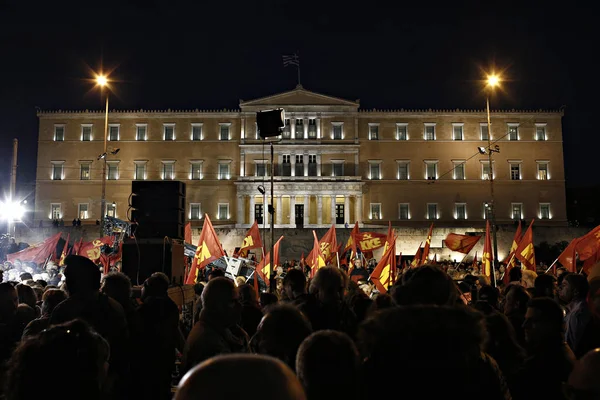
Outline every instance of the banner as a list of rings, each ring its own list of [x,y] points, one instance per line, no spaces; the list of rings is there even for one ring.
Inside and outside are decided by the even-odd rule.
[[[39,265],[45,263],[47,258],[56,252],[56,247],[62,233],[58,233],[53,236],[40,243],[36,244],[16,253],[7,254],[7,261],[13,263],[16,261],[27,262],[33,262]]]

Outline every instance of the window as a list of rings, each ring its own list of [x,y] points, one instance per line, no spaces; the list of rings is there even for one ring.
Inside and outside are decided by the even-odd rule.
[[[396,126],[396,139],[399,140],[408,140],[407,123],[397,123]]]
[[[379,140],[379,124],[370,123],[369,126],[369,140]]]
[[[290,139],[291,135],[290,119],[285,119],[284,124],[284,126],[282,134],[282,138],[285,139]]]
[[[400,180],[408,180],[409,178],[409,161],[397,161],[398,167],[397,179]]]
[[[342,140],[343,138],[343,123],[338,122],[334,122],[333,124],[332,122],[332,138],[335,140]]]
[[[464,160],[461,160],[457,161],[453,161],[454,166],[453,171],[453,176],[455,180],[464,180],[465,178],[465,162]]]
[[[373,161],[369,161],[369,179],[373,180],[377,180],[381,179],[381,165],[382,161],[378,160],[371,160]]]
[[[167,161],[162,161],[162,170],[161,179],[166,180],[173,180],[175,175],[174,164],[175,166],[175,161],[169,161],[171,160]]]
[[[295,120],[295,139],[303,139],[304,137],[304,123],[303,119],[299,118]]]
[[[51,179],[54,180],[60,180],[64,179],[64,174],[63,176],[64,170],[64,161],[52,161],[52,170]]]
[[[81,141],[91,141],[92,139],[92,129],[93,125],[91,124],[82,124],[81,129]]]
[[[113,124],[108,126],[108,140],[111,141],[118,141],[120,137],[120,125],[117,124]]]
[[[548,166],[549,162],[547,161],[538,161],[537,164],[537,179],[540,180],[546,180],[550,179],[549,174],[549,168]]]
[[[520,180],[521,178],[521,166],[520,162],[510,162],[510,179],[513,180]]]
[[[200,220],[201,218],[201,203],[190,203],[190,211],[189,218],[192,220]]]
[[[428,203],[427,206],[427,216],[426,216],[428,220],[433,220],[438,219],[437,204],[438,203]]]
[[[221,180],[225,180],[230,179],[230,162],[219,162],[218,167],[218,179]]]
[[[455,219],[460,220],[466,220],[467,216],[466,203],[455,203]]]
[[[60,219],[62,216],[61,208],[61,204],[59,203],[51,203],[51,207],[50,218],[54,220]]]
[[[382,218],[381,211],[381,203],[370,203],[370,214],[371,220],[379,220]]]
[[[309,155],[308,172],[308,176],[317,176],[317,156],[313,154],[314,155]]]
[[[511,203],[511,218],[514,220],[519,220],[523,219],[522,208],[522,203]]]
[[[460,124],[455,123],[454,125],[453,123],[453,140],[463,140],[463,134],[464,124],[460,123]]]
[[[190,163],[190,179],[193,180],[201,180],[202,178],[202,170],[203,162],[199,161],[193,161],[191,162]]]
[[[78,218],[84,220],[89,218],[88,212],[89,204],[87,203],[79,203],[78,206]]]
[[[304,176],[304,170],[303,155],[295,155],[295,176]]]
[[[488,126],[487,123],[480,123],[480,139],[483,140],[488,140],[489,136]]]
[[[226,141],[230,140],[230,124],[228,123],[221,123],[223,124],[219,124],[220,130],[220,134],[219,136],[220,140],[225,141]]]
[[[147,139],[147,124],[136,124],[136,140],[139,141],[146,141]]]
[[[308,138],[311,139],[316,139],[317,137],[317,123],[316,125],[317,120],[315,119],[309,119],[308,134]]]
[[[425,161],[426,167],[425,179],[429,180],[433,180],[437,179],[437,168],[438,162],[437,160],[435,161]]]
[[[481,166],[481,179],[484,180],[489,180],[490,178],[490,166],[489,161],[485,160],[487,161],[480,160]]]
[[[147,177],[146,170],[147,162],[145,161],[134,161],[134,179],[137,180],[145,180]]]
[[[90,180],[91,178],[91,162],[82,162],[80,165],[80,180]]]
[[[175,124],[163,124],[163,140],[167,141],[171,141],[175,140]]]
[[[110,217],[115,218],[117,217],[116,210],[116,203],[112,202],[114,203],[107,203],[106,206],[106,216]]]
[[[551,218],[550,207],[550,203],[540,203],[539,206],[539,218],[542,219],[549,219]]]
[[[282,168],[281,175],[284,176],[291,176],[291,163],[290,161],[291,157],[289,154],[286,154],[282,155]]]
[[[191,140],[193,141],[197,141],[202,140],[202,133],[203,125],[199,123],[193,123],[191,126]]]
[[[218,212],[217,219],[221,220],[225,220],[229,219],[229,204],[227,203],[219,203],[218,206]]]
[[[399,206],[399,219],[402,220],[409,220],[410,218],[410,212],[409,203],[400,203]]]
[[[262,161],[256,161],[255,168],[255,176],[268,176],[268,171],[267,169],[268,165],[265,161],[261,160]]]
[[[118,162],[110,161],[112,162],[107,162],[107,179],[110,180],[118,180],[119,176],[119,166]]]
[[[54,125],[54,141],[64,141],[65,131],[65,125]]]
[[[336,161],[332,161],[332,175],[337,177],[344,176],[344,161],[342,160],[338,160],[340,161],[334,160]]]
[[[426,123],[424,127],[424,140],[435,140],[435,123]]]
[[[519,140],[518,128],[518,124],[508,124],[508,140],[512,141],[516,141]]]
[[[536,124],[535,139],[535,140],[539,141],[543,141],[547,140],[546,135],[546,124]]]

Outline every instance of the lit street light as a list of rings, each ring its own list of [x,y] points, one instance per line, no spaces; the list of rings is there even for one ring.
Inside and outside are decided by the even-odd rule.
[[[0,201],[0,220],[7,221],[7,228],[8,234],[12,236],[12,228],[16,222],[21,222],[26,210],[23,204],[25,201],[22,203],[18,201],[12,201],[10,198],[4,201]]]

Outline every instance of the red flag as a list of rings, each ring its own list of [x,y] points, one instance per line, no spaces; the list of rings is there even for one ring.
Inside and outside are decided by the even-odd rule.
[[[459,252],[467,255],[478,242],[482,236],[476,236],[462,235],[453,233],[449,233],[444,240],[446,247],[453,251]]]
[[[600,260],[600,252],[596,252],[593,256],[586,259],[583,264],[582,271],[587,275],[589,275],[590,271]]]
[[[306,263],[305,259],[304,252],[302,252],[301,257],[299,263],[299,267],[300,265],[303,269],[305,267]]]
[[[422,255],[422,257],[419,265],[422,265],[426,263],[428,259],[429,251],[432,237],[432,233],[434,224],[432,223],[429,230],[426,240]]]
[[[189,222],[185,225],[184,236],[184,242],[192,244],[192,233],[191,222]]]
[[[580,260],[586,260],[591,257],[600,250],[600,225],[582,237],[578,239],[577,243],[575,248]]]
[[[434,257],[431,264],[433,265],[437,265],[438,264],[437,261],[437,254],[434,254]]]
[[[577,272],[576,269],[575,256],[576,258],[575,251],[578,239],[579,238],[574,238],[558,257],[558,262],[565,268],[570,272]]]
[[[481,267],[482,271],[485,276],[489,277],[491,276],[493,255],[492,254],[492,249],[490,229],[490,225],[489,220],[486,220],[486,232],[484,241],[484,245],[482,259],[482,263]]]
[[[393,244],[389,246],[381,259],[372,273],[370,278],[378,289],[380,293],[386,293],[388,288],[392,283],[392,276],[393,266],[395,263],[395,238]]]
[[[388,223],[388,230],[385,243],[384,248],[383,254],[385,255],[387,251],[391,246],[395,247],[396,239],[395,234],[394,236],[394,231],[391,225],[391,220]],[[394,251],[394,255],[391,266],[391,273],[392,285],[395,280],[396,275],[397,271],[397,266],[395,254],[395,248]]]
[[[197,279],[198,271],[204,268],[210,263],[219,258],[225,255],[220,242],[208,215],[209,214],[205,214],[205,218],[197,249],[191,269],[186,280],[186,284],[194,284]]]
[[[57,244],[62,234],[58,233],[53,236],[40,243],[36,244],[18,252],[9,254],[7,256],[7,261],[13,263],[18,260],[22,262],[33,262],[37,264],[41,264],[45,263],[49,256],[55,253]]]
[[[507,257],[504,261],[504,263],[507,263],[504,275],[503,282],[508,285],[509,282],[509,272],[516,264],[515,256],[515,252],[521,239],[521,235],[522,229],[521,222],[519,219],[519,223],[512,242],[510,251]]]
[[[353,240],[356,244],[357,248],[360,249],[363,253],[367,253],[382,247],[385,245],[386,234],[382,234],[374,232],[359,232],[353,235]]]
[[[473,260],[472,267],[474,268],[478,267],[477,262],[477,252],[476,252]]]
[[[320,249],[320,245],[317,239],[316,233],[313,229],[314,244],[313,249],[310,254],[312,258],[308,263],[311,268],[311,276],[315,275],[317,270],[326,266],[324,257]]]
[[[354,236],[360,232],[359,229],[358,222],[355,222],[355,224],[351,232],[345,247],[344,250],[347,251],[347,250],[351,249],[355,252],[354,256],[355,256],[356,252],[356,244],[354,240],[353,241]]]
[[[249,230],[244,238],[242,245],[237,255],[239,257],[246,258],[250,249],[259,248],[263,248],[262,238],[261,240],[260,231],[256,219],[253,224]]]
[[[83,235],[78,242],[74,244],[72,251],[72,254],[77,255],[79,255],[80,250],[83,244]]]
[[[533,218],[528,228],[520,242],[515,252],[515,256],[522,264],[524,268],[529,270],[536,271],[536,265],[534,248],[533,241],[533,237],[532,226],[534,221]]]
[[[337,245],[336,231],[335,224],[333,224],[327,232],[319,242],[320,250],[324,259],[326,263],[330,261],[331,257],[335,255],[335,252],[338,246]],[[312,249],[307,258],[309,265],[312,269],[313,253]]]
[[[423,243],[421,242],[415,255],[410,265],[410,268],[415,268],[419,266],[422,258],[422,247],[421,247]]]
[[[267,286],[270,286],[271,268],[271,255],[269,251],[256,267],[255,271],[261,278],[265,282]],[[274,254],[273,261],[273,270],[279,266],[280,266],[279,251],[280,247],[280,243],[284,236],[281,236],[278,240],[273,247]]]
[[[82,244],[79,249],[79,255],[83,256],[88,258],[97,264],[100,262],[101,254],[101,250],[102,246],[107,245],[112,246],[114,243],[114,236],[106,236],[99,239],[95,239],[94,241],[85,243]]]
[[[115,265],[118,262],[122,260],[122,242],[120,242],[118,246],[117,252],[109,255],[105,254],[101,254],[99,261],[102,265],[104,269],[104,274],[108,274],[110,271],[110,267]]]
[[[69,232],[65,243],[65,244],[63,248],[59,262],[59,266],[64,266],[64,261],[68,254],[67,255],[69,244],[70,234]]]

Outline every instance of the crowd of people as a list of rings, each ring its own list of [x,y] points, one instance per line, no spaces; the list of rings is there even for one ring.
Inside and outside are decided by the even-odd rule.
[[[518,267],[509,270],[509,283],[493,287],[483,279],[466,274],[458,284],[444,267],[429,265],[404,269],[387,293],[366,292],[358,274],[331,266],[321,268],[309,279],[301,266],[289,266],[272,292],[257,293],[251,279],[229,279],[220,268],[209,270],[195,286],[197,298],[191,330],[183,323],[181,309],[168,297],[169,277],[157,272],[145,280],[139,297],[133,295],[129,277],[116,271],[103,276],[97,266],[87,258],[72,255],[65,259],[64,280],[53,284],[26,276],[0,284],[0,379],[5,400],[21,400],[49,396],[65,399],[236,399],[249,398],[293,400],[364,399],[374,396],[434,399],[445,397],[467,399],[600,399],[600,277],[588,281],[584,274],[562,273],[558,276],[541,273],[529,284]]]

